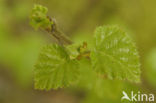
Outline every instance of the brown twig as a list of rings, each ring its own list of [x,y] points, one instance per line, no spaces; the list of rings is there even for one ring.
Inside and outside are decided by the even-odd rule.
[[[51,25],[51,28],[47,28],[46,31],[51,34],[54,38],[56,38],[59,44],[62,45],[69,45],[73,43],[63,32],[59,30],[57,26],[56,21],[55,19],[51,19],[48,15],[47,18],[54,23]]]

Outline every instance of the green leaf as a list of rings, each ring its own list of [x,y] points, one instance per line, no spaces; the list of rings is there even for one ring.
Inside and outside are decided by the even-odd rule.
[[[79,54],[78,50],[77,49],[79,48],[80,44],[73,44],[71,45],[67,45],[66,48],[69,54],[70,54],[70,58],[72,59],[76,59]]]
[[[31,13],[30,18],[30,23],[32,26],[33,27],[36,29],[40,28],[47,29],[51,29],[51,25],[54,23],[51,21],[50,20],[47,16],[48,9],[45,7],[41,5],[34,5],[34,7]]]
[[[153,48],[153,49],[148,52],[150,53],[147,53],[145,60],[145,74],[146,78],[148,81],[152,86],[156,87],[156,79],[155,81],[156,75],[156,48]]]
[[[39,56],[38,62],[37,62],[35,70],[35,88],[38,89],[45,89],[47,90],[61,88],[69,86],[76,82],[78,71],[78,66],[76,61],[74,60],[70,60],[69,56],[66,51],[63,47],[55,44],[51,44],[53,45],[48,45],[43,48]]]
[[[138,53],[136,48],[130,37],[123,31],[121,30],[116,26],[101,26],[96,29],[95,35],[94,40],[95,38],[95,47],[93,51],[91,53],[92,64],[94,69],[100,74],[105,76],[110,79],[128,80],[138,82],[140,81],[140,66]]]

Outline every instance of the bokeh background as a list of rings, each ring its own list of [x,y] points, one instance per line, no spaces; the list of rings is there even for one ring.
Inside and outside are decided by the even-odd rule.
[[[84,36],[92,36],[96,27],[102,25],[109,25],[113,24],[118,25],[130,34],[136,43],[140,55],[141,67],[142,74],[141,75],[142,82],[139,84],[128,83],[124,83],[126,89],[130,91],[140,90],[146,93],[151,93],[156,94],[156,0],[0,0],[0,103],[79,103],[85,99],[86,99],[84,103],[105,103],[98,100],[94,94],[90,94],[87,98],[84,94],[81,89],[76,91],[69,90],[59,89],[61,90],[42,91],[34,90],[33,83],[33,69],[39,52],[41,47],[45,44],[53,42],[53,41],[47,33],[40,31],[35,31],[29,24],[29,15],[34,4],[40,4],[46,6],[49,10],[48,15],[55,18],[59,26],[63,32],[69,36],[77,41],[82,41],[86,39]],[[117,84],[114,84],[114,87],[109,87],[108,91],[109,95],[115,94],[114,91],[109,90],[111,88],[115,88]],[[111,96],[105,99],[112,100],[117,97]],[[119,103],[115,99],[112,103]],[[122,91],[119,91],[120,95],[122,95]]]

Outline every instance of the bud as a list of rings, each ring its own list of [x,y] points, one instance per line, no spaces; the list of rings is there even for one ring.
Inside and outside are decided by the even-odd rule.
[[[33,27],[36,29],[41,28],[51,30],[51,26],[53,23],[47,16],[48,9],[45,7],[41,5],[36,5],[38,4],[34,5],[34,9],[33,7],[30,17],[30,23],[32,26]]]

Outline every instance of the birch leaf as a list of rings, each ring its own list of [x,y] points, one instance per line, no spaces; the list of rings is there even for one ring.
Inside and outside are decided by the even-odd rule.
[[[37,89],[41,89],[41,90],[45,89],[47,90],[60,88],[67,87],[73,84],[76,80],[78,72],[78,68],[77,63],[75,60],[70,60],[69,56],[66,51],[64,47],[54,44],[50,45],[48,45],[43,48],[39,56],[38,62],[37,62],[35,70],[35,88]]]
[[[93,51],[91,53],[92,64],[94,69],[96,70],[96,72],[110,79],[128,80],[131,81],[139,82],[140,80],[140,66],[138,53],[136,47],[132,41],[128,34],[127,34],[118,27],[116,26],[102,26],[97,28],[94,37],[95,43],[95,47]]]

